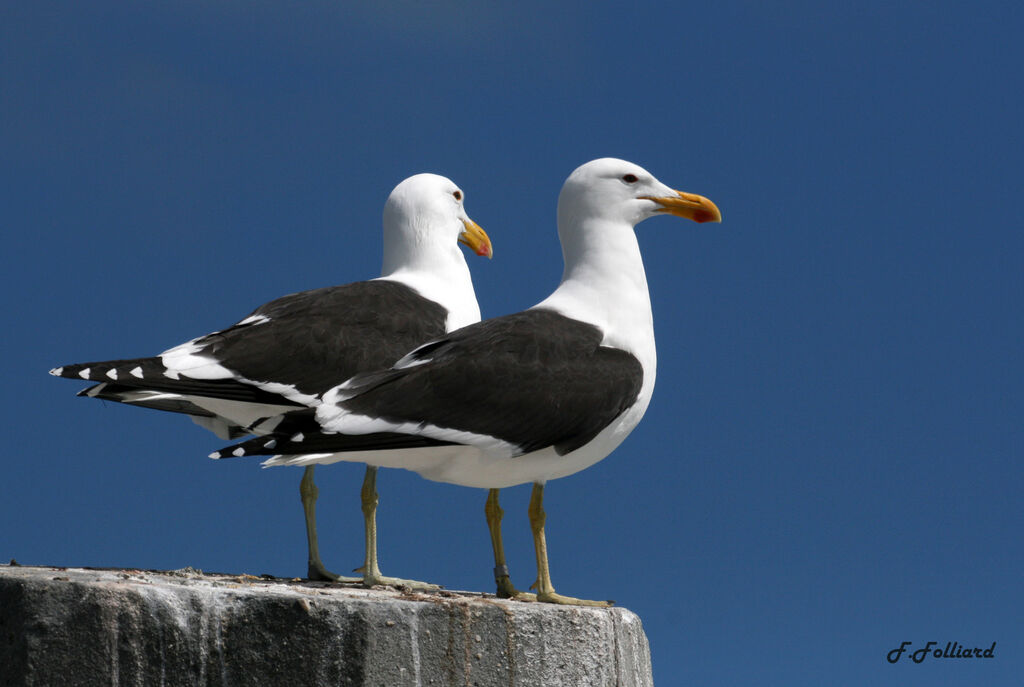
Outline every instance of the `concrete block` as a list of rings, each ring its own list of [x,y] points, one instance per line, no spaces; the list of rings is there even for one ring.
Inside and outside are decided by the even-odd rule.
[[[624,608],[600,609],[505,601],[486,594],[454,592],[419,593],[277,578],[207,574],[189,569],[172,572],[0,566],[0,685],[45,687],[156,685],[234,686],[363,685],[390,687],[429,685],[492,686],[652,686],[649,646],[639,618]]]

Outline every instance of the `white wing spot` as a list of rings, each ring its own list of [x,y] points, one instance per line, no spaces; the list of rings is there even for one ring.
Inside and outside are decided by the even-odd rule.
[[[130,371],[130,374],[135,377],[141,379],[143,378],[143,372],[141,366],[137,366]]]
[[[300,442],[304,441],[304,436],[301,432],[292,436],[291,439],[294,442]]]
[[[248,317],[238,322],[236,326],[251,325],[261,324],[270,321],[270,319],[264,315],[260,314],[256,314]]]
[[[58,368],[54,368],[49,371],[50,374],[56,376],[61,376],[63,372],[63,367],[56,367]]]
[[[276,439],[271,439],[264,444],[264,448],[271,449],[275,448],[277,444],[277,443]]]
[[[84,368],[79,372],[79,376],[84,379],[90,379],[90,368]]]
[[[245,455],[245,450],[241,447],[237,447],[231,454],[237,457],[240,457]]]
[[[118,373],[116,368],[112,368],[106,372],[107,376],[114,380],[116,380],[118,376]]]

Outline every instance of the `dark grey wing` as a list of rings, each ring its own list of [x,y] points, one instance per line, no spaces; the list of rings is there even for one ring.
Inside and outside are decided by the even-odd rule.
[[[383,279],[291,294],[265,304],[237,324],[194,340],[199,355],[211,356],[237,378],[197,379],[169,373],[159,356],[66,365],[51,372],[60,377],[107,383],[102,397],[119,401],[113,390],[144,389],[249,402],[302,406],[277,394],[264,391],[243,380],[291,385],[304,394],[316,395],[361,371],[387,367],[421,342],[445,334],[447,310],[404,285]],[[93,387],[84,395],[98,396]]]
[[[236,326],[200,339],[197,343],[225,367],[247,379],[293,385],[302,393],[317,395],[362,371],[385,368],[419,344],[445,334],[448,310],[402,284],[385,280],[376,280],[291,294],[261,306],[242,322],[263,316],[267,321]]]
[[[495,438],[516,445],[523,454],[553,445],[561,455],[585,445],[637,400],[643,380],[643,365],[630,353],[601,345],[602,333],[597,327],[542,308],[531,310],[470,325],[420,349],[405,359],[402,367],[359,377],[352,396],[337,404],[350,412],[395,423],[421,423]]]

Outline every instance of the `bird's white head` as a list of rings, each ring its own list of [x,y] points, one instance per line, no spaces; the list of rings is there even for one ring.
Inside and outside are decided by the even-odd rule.
[[[659,181],[642,167],[620,159],[604,158],[585,163],[572,172],[563,185],[558,202],[558,229],[565,265],[560,286],[536,307],[550,308],[568,317],[594,324],[603,334],[602,344],[630,352],[640,360],[644,370],[642,398],[649,399],[654,382],[656,363],[652,311],[642,256],[634,228],[636,224],[656,214],[667,213],[700,222],[721,221],[721,214],[711,201],[703,197],[674,190]],[[645,400],[638,407],[642,415]]]
[[[634,229],[636,224],[657,214],[666,213],[700,222],[721,221],[721,213],[711,201],[700,196],[671,189],[640,166],[615,158],[602,158],[585,163],[572,172],[563,185],[558,202],[558,231],[565,265],[561,285],[545,302],[565,312],[576,311],[589,313],[590,321],[602,322],[607,336],[626,337],[630,327],[650,328],[650,305],[642,257]]]
[[[602,158],[585,163],[572,172],[564,184],[559,197],[558,208],[560,226],[570,220],[578,221],[594,220],[634,226],[641,221],[657,214],[670,214],[690,219],[697,222],[721,222],[721,214],[717,207],[708,199],[698,195],[674,190],[659,181],[650,173],[638,165],[616,158]]]
[[[462,257],[456,243],[465,244],[478,255],[490,258],[492,254],[491,242],[484,230],[469,218],[464,207],[465,194],[453,181],[437,174],[422,173],[407,178],[396,186],[385,203],[383,214],[383,273],[388,274],[400,269],[430,263],[436,259]]]

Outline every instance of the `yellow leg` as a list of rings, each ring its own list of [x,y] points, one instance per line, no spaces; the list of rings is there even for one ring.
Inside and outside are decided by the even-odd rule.
[[[441,589],[438,585],[406,579],[387,577],[381,575],[378,565],[377,555],[376,510],[379,500],[379,496],[376,490],[376,483],[377,467],[368,465],[361,491],[361,501],[365,524],[366,556],[363,568],[363,584],[368,587],[377,585],[402,586],[419,590],[432,590]]]
[[[536,601],[536,595],[517,591],[511,582],[504,552],[501,529],[501,521],[504,513],[499,504],[499,489],[490,489],[485,506],[485,513],[495,558],[495,567],[494,571],[498,598],[514,598],[519,600]]]
[[[538,601],[561,604],[607,607],[613,605],[613,601],[593,601],[564,596],[556,593],[550,577],[544,528],[546,519],[546,515],[543,509],[543,495],[544,485],[540,483],[535,483],[532,490],[528,511],[529,518],[533,535],[538,568],[538,578],[534,585],[536,589]]]
[[[319,491],[314,481],[314,472],[315,466],[307,466],[300,484],[300,494],[305,514],[305,520],[308,544],[308,570],[307,575],[310,580],[324,580],[344,582],[360,582],[360,578],[346,577],[340,576],[326,569],[320,558],[318,547],[315,506]]]

